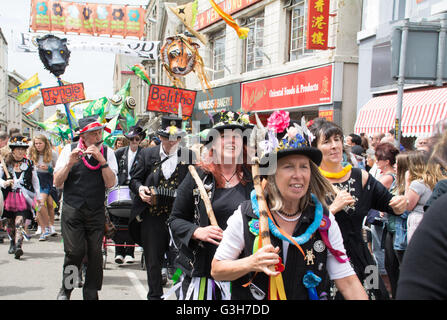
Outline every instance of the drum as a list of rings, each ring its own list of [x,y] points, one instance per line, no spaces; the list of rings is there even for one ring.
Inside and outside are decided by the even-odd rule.
[[[119,186],[110,190],[107,196],[107,208],[110,214],[115,215],[113,216],[129,218],[132,205],[132,200],[130,194],[130,190],[128,186]]]

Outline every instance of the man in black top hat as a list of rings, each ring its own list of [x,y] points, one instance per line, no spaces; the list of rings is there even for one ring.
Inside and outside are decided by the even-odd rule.
[[[104,203],[106,190],[116,184],[117,163],[113,150],[102,145],[102,134],[104,126],[97,121],[95,116],[90,116],[79,120],[80,137],[79,141],[65,146],[61,153],[56,164],[54,176],[54,185],[59,188],[63,187],[63,203],[61,224],[65,255],[63,270],[63,276],[62,287],[57,297],[60,301],[69,299],[79,273],[82,260],[87,249],[88,262],[83,292],[83,299],[88,300],[98,299],[98,291],[102,286],[103,273],[102,266],[102,242],[104,234],[105,216],[105,210]]]
[[[129,140],[129,145],[118,149],[115,153],[118,165],[118,186],[129,186],[131,177],[130,172],[132,167],[135,163],[138,155],[142,149],[140,143],[146,136],[145,130],[137,124],[129,129],[131,130],[123,135]],[[119,264],[128,263],[134,263],[134,247],[135,243],[127,230],[120,230],[119,227],[113,238],[114,243],[120,246],[115,246],[115,262]],[[129,219],[124,217],[117,217],[110,213],[111,221],[117,226],[125,225],[127,229]]]
[[[179,146],[180,139],[186,134],[182,129],[182,119],[168,116],[162,117],[161,129],[157,131],[162,144],[152,147],[143,149],[138,156],[137,161],[131,172],[130,190],[136,194],[133,205],[129,225],[129,230],[134,241],[143,247],[146,264],[149,290],[147,298],[151,300],[161,299],[163,292],[161,271],[165,253],[169,250],[170,237],[166,221],[170,214],[174,198],[165,195],[173,195],[177,188],[188,172],[187,166],[193,163],[193,152]]]

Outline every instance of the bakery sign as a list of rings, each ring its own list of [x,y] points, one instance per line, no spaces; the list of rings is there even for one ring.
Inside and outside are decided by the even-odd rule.
[[[242,83],[241,88],[241,103],[243,111],[247,112],[264,111],[272,111],[280,109],[296,108],[317,105],[332,104],[333,70],[332,64],[322,67],[299,72],[250,82]]]
[[[225,0],[217,4],[224,12],[230,15],[239,11],[253,4],[262,1],[260,0]],[[195,29],[200,30],[222,19],[212,7],[205,11],[198,14],[196,18],[196,24]]]

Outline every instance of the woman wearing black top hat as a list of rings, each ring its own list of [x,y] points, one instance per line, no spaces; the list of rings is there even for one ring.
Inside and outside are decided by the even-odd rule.
[[[43,204],[40,193],[40,187],[36,169],[32,161],[25,158],[27,148],[29,147],[29,142],[27,138],[23,136],[15,136],[10,139],[9,146],[11,152],[7,155],[5,160],[2,159],[2,168],[0,172],[0,186],[7,191],[4,203],[4,208],[3,217],[8,219],[8,235],[10,239],[10,247],[8,253],[14,254],[16,259],[19,259],[23,254],[22,244],[23,240],[26,235],[24,229],[25,219],[32,219],[31,207],[35,196],[39,202],[39,206]]]
[[[197,166],[197,173],[207,191],[218,226],[210,225],[205,202],[199,194],[197,183],[190,172],[179,188],[169,222],[172,232],[181,244],[177,264],[183,272],[177,286],[181,287],[177,294],[179,299],[194,300],[228,299],[230,295],[229,283],[214,281],[211,276],[211,262],[229,218],[240,203],[248,199],[253,186],[250,170],[248,166],[246,144],[244,140],[244,132],[249,124],[248,115],[223,111],[213,115],[214,124],[208,134],[207,140],[213,140],[204,147],[209,151],[202,154],[202,159]]]

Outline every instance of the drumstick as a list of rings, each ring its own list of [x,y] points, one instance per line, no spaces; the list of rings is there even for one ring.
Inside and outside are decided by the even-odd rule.
[[[200,192],[201,197],[204,202],[206,209],[207,214],[210,221],[211,225],[216,226],[218,226],[218,224],[214,214],[210,200],[204,186],[202,181],[198,175],[196,170],[194,166],[189,164],[188,168],[197,185]]]

